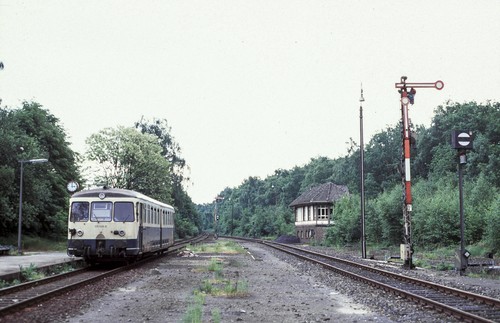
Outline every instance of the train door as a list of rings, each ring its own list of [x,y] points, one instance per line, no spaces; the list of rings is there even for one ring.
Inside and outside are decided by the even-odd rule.
[[[164,220],[165,214],[165,210],[161,209],[160,209],[160,217],[159,221],[160,227],[160,249],[163,248],[164,243],[163,238],[163,229],[165,225]]]
[[[143,203],[138,203],[138,219],[139,223],[138,236],[138,241],[139,253],[141,253],[142,255],[143,249],[143,220],[145,212],[145,207]]]

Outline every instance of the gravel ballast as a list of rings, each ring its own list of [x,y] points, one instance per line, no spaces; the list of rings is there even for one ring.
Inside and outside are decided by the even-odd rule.
[[[194,257],[169,256],[142,267],[85,287],[36,308],[29,309],[0,321],[7,322],[182,322],[194,305],[194,292],[202,288],[204,282],[214,279],[214,272],[207,270],[214,256],[222,265],[222,276],[233,283],[237,282],[246,286],[245,292],[237,296],[205,296],[204,305],[200,307],[203,313],[202,322],[267,322],[455,322],[454,318],[427,310],[400,298],[324,270],[324,269],[256,243],[240,242],[249,251],[244,254],[199,254]],[[463,286],[470,290],[479,290],[491,297],[497,298],[500,293],[499,281],[446,275],[415,269],[412,274],[450,285]]]

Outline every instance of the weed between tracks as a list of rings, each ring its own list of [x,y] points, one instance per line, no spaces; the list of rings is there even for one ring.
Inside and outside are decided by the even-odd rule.
[[[234,279],[225,278],[223,272],[223,265],[221,260],[217,258],[211,258],[211,261],[208,267],[208,271],[213,272],[213,279],[207,279],[202,281],[202,285],[199,290],[199,291],[208,295],[216,296],[233,297],[240,297],[248,295],[248,285],[246,281],[240,281],[238,271],[234,272]]]
[[[245,249],[235,242],[231,241],[219,241],[216,243],[202,244],[193,246],[191,245],[186,248],[196,253],[210,253],[229,254],[233,254],[244,253]]]
[[[203,306],[205,303],[206,296],[225,297],[243,297],[248,295],[248,283],[240,279],[238,271],[234,272],[228,272],[224,273],[224,263],[222,258],[218,257],[211,257],[209,265],[200,270],[213,273],[212,278],[203,280],[200,287],[193,292],[193,298],[184,317],[183,322],[188,323],[199,323],[203,322]],[[246,252],[239,244],[229,241],[221,241],[214,244],[205,244],[189,248],[189,249],[199,253],[236,254]],[[220,309],[216,308],[211,311],[211,321],[216,323],[221,321]],[[231,275],[231,278],[226,277]]]

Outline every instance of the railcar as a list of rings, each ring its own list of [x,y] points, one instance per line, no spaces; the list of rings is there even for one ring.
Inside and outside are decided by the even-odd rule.
[[[68,246],[67,251],[68,255],[82,257],[90,264],[105,262],[122,261],[131,261],[149,254],[160,252],[165,250],[174,243],[174,207],[158,201],[140,193],[130,190],[111,188],[101,188],[77,192],[71,196],[68,221]]]

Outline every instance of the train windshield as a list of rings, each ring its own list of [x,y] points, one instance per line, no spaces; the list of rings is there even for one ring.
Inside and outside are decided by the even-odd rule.
[[[129,202],[116,202],[114,206],[114,221],[117,222],[133,222],[134,220],[133,203]]]
[[[112,212],[112,203],[110,202],[93,202],[92,204],[91,217],[91,221],[98,222],[110,222],[112,218],[111,216]]]
[[[71,222],[87,222],[89,218],[89,202],[73,202],[71,206],[71,210],[70,219]]]

